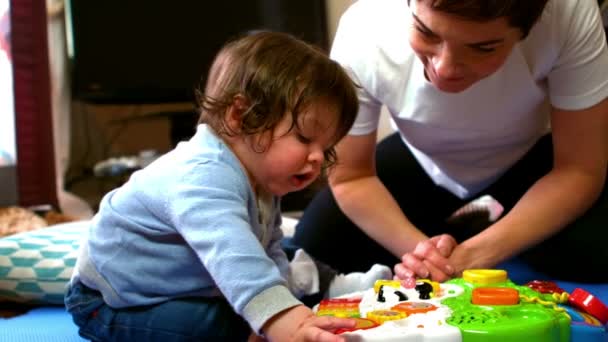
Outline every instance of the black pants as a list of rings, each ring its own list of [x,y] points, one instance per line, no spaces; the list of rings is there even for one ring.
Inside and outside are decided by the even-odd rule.
[[[462,241],[479,232],[467,230],[449,231],[446,220],[453,212],[470,201],[460,199],[443,188],[435,185],[418,163],[396,132],[378,144],[376,154],[376,166],[379,178],[392,194],[407,217],[415,226],[429,236],[447,233]],[[559,233],[520,255],[531,267],[550,276],[564,280],[594,282],[608,281],[608,195],[605,186],[600,198],[588,212]],[[297,227],[292,243],[303,248],[310,254],[341,272],[364,271],[376,262],[391,266],[400,261],[360,230],[340,211],[330,190],[326,188],[319,192],[306,209]],[[516,164],[497,181],[477,196],[489,194],[500,202],[507,213],[531,186],[551,169],[553,161],[551,135],[546,135]]]

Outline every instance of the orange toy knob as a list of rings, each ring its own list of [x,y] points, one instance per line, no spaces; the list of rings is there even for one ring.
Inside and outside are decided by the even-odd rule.
[[[488,287],[486,288],[477,288],[473,289],[472,294],[472,303],[476,305],[515,305],[519,303],[519,293],[516,289],[504,287]]]
[[[346,332],[358,330],[362,330],[374,328],[378,326],[379,326],[379,324],[369,319],[361,318],[351,318],[355,320],[356,320],[356,325],[354,328],[350,329],[339,329],[335,331],[336,334],[340,334]]]
[[[405,312],[408,315],[420,313],[424,313],[438,309],[436,306],[430,303],[424,302],[402,302],[390,308],[392,310],[401,312]]]

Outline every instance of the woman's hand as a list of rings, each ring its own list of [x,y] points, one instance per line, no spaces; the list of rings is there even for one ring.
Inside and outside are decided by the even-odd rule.
[[[471,238],[459,244],[452,252],[449,258],[449,264],[455,268],[454,276],[460,276],[464,270],[471,269],[487,269],[494,268],[499,261],[493,261],[497,259],[492,255],[496,248],[495,245],[474,243]]]
[[[454,267],[450,264],[448,259],[458,244],[453,237],[447,234],[442,234],[418,243],[413,251],[402,256],[402,262],[394,266],[395,278],[399,280],[407,280],[413,278],[427,278],[436,281],[442,282],[454,277]]]

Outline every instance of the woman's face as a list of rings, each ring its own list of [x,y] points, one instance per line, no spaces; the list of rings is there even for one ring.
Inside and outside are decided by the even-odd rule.
[[[409,39],[412,48],[423,63],[427,80],[443,92],[455,93],[463,91],[478,81],[490,75],[500,68],[512,50],[513,46],[520,40],[521,32],[518,28],[510,27],[505,17],[485,22],[477,22],[434,10],[429,7],[428,1],[422,0],[410,0],[412,17]]]

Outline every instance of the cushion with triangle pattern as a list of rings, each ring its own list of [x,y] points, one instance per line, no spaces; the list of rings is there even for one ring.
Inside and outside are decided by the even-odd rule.
[[[0,301],[25,302],[35,304],[63,304],[65,287],[71,276],[75,265],[80,242],[88,232],[88,221],[78,221],[58,225],[8,236],[0,239]]]

